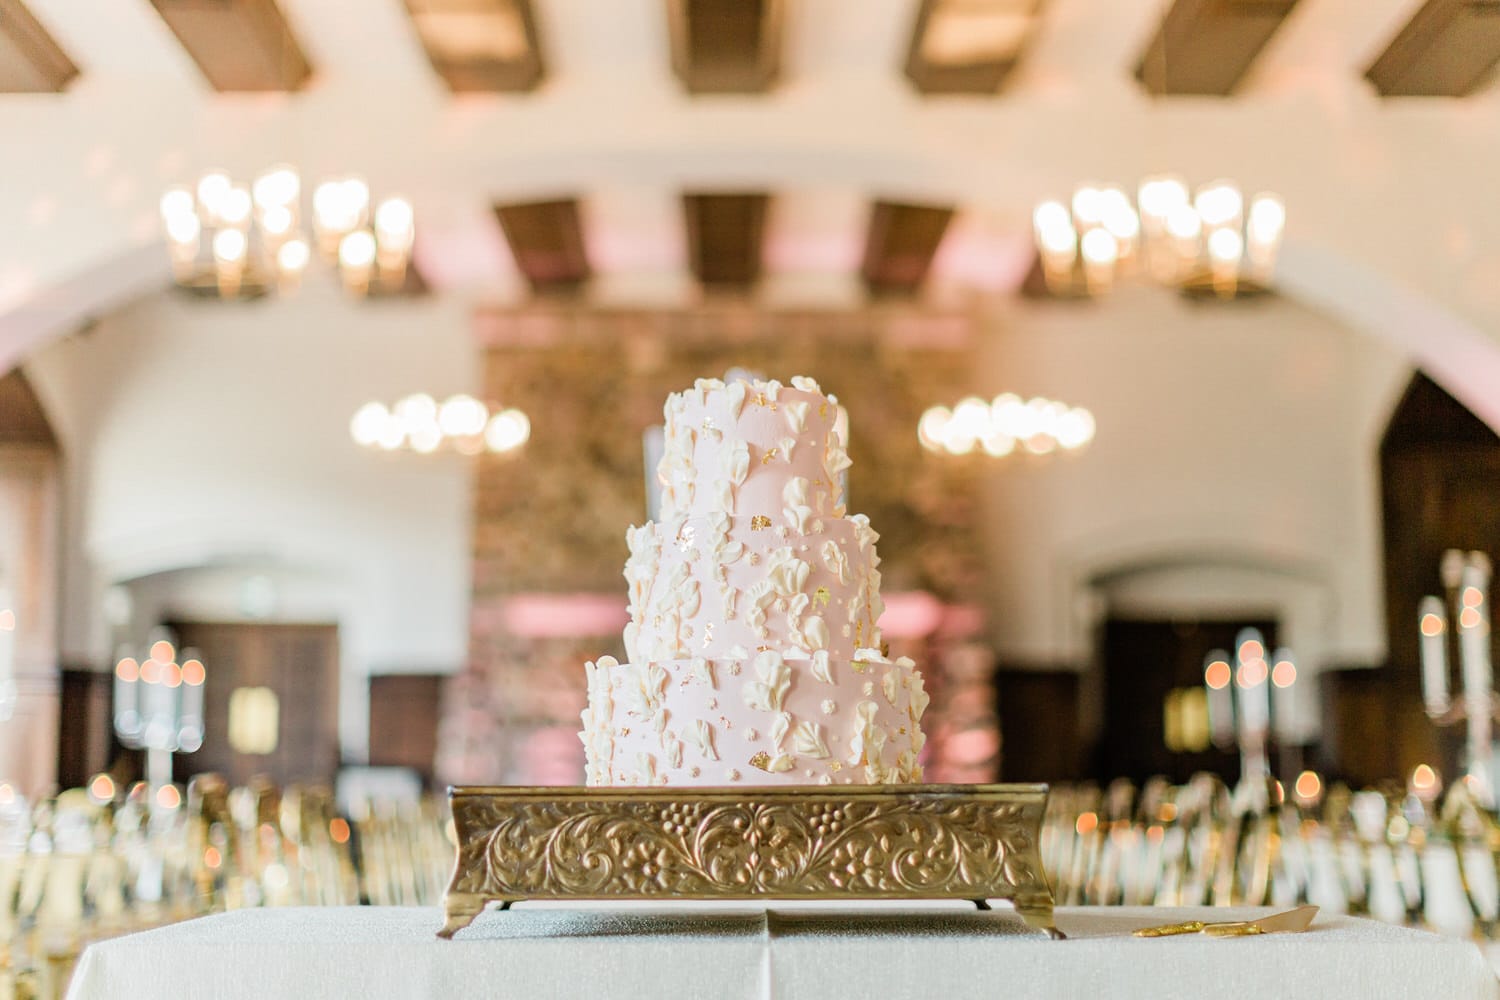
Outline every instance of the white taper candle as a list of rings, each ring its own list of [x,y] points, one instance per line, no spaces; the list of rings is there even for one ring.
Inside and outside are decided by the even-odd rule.
[[[1449,674],[1446,653],[1447,630],[1448,624],[1443,599],[1429,595],[1420,602],[1418,616],[1422,689],[1425,711],[1435,717],[1445,714],[1450,708]]]
[[[1211,738],[1216,746],[1226,749],[1234,745],[1234,724],[1232,684],[1233,674],[1228,653],[1222,650],[1214,650],[1206,657],[1204,670]]]
[[[1264,640],[1257,629],[1243,629],[1237,637],[1235,683],[1239,711],[1241,745],[1250,745],[1263,739],[1268,729],[1270,717],[1270,697],[1268,689],[1268,669]]]

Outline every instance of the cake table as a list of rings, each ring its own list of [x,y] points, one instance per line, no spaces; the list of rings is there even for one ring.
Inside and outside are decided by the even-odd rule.
[[[1219,996],[1319,1000],[1430,997],[1458,1000],[1496,1000],[1500,987],[1478,948],[1470,942],[1349,917],[1320,915],[1307,932],[1220,940],[1197,935],[1160,939],[1134,939],[1131,929],[1178,920],[1250,918],[1266,912],[1254,909],[1058,908],[1055,918],[1069,939],[1050,942],[1002,908],[980,913],[967,904],[659,904],[657,909],[522,903],[509,913],[486,913],[450,942],[434,938],[444,918],[433,908],[247,909],[94,944],[82,956],[69,995],[73,1000],[298,997],[465,997],[756,998],[905,997],[1044,998],[1096,996],[1166,1000]]]

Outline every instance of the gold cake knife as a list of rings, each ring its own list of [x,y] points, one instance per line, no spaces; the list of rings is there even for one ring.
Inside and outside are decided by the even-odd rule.
[[[1318,911],[1318,905],[1304,905],[1289,910],[1248,921],[1232,921],[1218,922],[1188,921],[1139,929],[1133,932],[1134,936],[1150,938],[1202,932],[1212,937],[1233,937],[1284,932],[1300,932],[1308,927]]]

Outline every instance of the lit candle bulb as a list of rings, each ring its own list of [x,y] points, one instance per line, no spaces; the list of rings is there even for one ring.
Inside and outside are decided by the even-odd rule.
[[[1419,606],[1419,623],[1422,689],[1425,710],[1429,716],[1438,717],[1448,712],[1451,706],[1446,648],[1447,617],[1442,599],[1431,596],[1423,598]]]

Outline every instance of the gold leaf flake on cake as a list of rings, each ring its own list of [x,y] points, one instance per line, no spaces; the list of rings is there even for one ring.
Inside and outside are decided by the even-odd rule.
[[[771,757],[766,751],[759,751],[750,757],[748,763],[752,766],[764,771],[769,771]]]
[[[765,515],[752,515],[750,526],[752,531],[757,531],[771,527],[772,522],[769,516]]]
[[[778,449],[774,447],[767,450],[763,455],[761,462],[762,466],[768,464],[775,458],[778,453]]]

